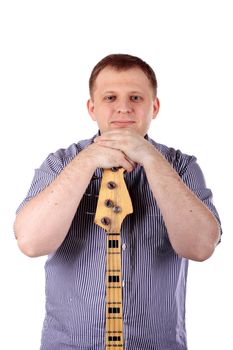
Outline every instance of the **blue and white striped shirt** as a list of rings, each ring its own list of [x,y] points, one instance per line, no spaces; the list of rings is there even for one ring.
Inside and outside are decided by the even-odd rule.
[[[170,244],[166,228],[162,216],[151,191],[143,168],[138,166],[133,172],[125,174],[125,179],[131,198],[134,212],[125,218],[121,230],[122,253],[123,307],[123,316],[125,349],[130,350],[183,350],[187,349],[185,318],[185,303],[188,260],[177,255]],[[57,251],[49,255],[45,265],[46,281],[46,313],[42,333],[41,350],[104,350],[105,320],[105,287],[106,235],[105,231],[93,223],[95,217],[90,213],[95,213],[101,180],[102,170],[98,168],[95,172],[77,210],[69,231],[64,241]],[[206,186],[202,172],[196,161],[195,157],[183,154],[178,150],[156,143],[146,135],[149,142],[157,148],[178,173],[187,186],[202,200],[219,220],[216,210],[212,203],[212,193]],[[50,184],[71,160],[83,149],[93,142],[94,137],[88,140],[84,140],[49,155],[40,168],[35,170],[35,175],[29,193],[20,208],[28,201]]]

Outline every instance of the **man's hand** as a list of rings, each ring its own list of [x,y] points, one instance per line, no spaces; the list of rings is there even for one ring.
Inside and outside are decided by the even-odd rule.
[[[115,151],[117,150],[124,154],[131,162],[137,163],[143,165],[149,158],[154,157],[156,152],[154,148],[145,138],[134,131],[134,130],[126,128],[121,128],[105,132],[100,136],[96,137],[94,141],[97,145],[107,148],[107,154],[111,149]]]
[[[79,159],[83,156],[86,160],[89,159],[89,160],[94,168],[94,169],[99,168],[97,167],[102,168],[123,167],[127,172],[131,172],[136,166],[135,162],[128,158],[126,154],[118,148],[114,149],[115,148],[109,148],[108,146],[104,146],[99,143],[101,142],[97,142],[93,144],[92,144],[85,149],[81,152],[79,154]]]

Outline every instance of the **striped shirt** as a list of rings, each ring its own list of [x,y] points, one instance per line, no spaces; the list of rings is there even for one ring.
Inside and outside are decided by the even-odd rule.
[[[137,166],[133,172],[125,174],[125,180],[133,205],[133,214],[127,216],[121,227],[122,259],[122,286],[124,337],[124,348],[130,350],[183,350],[187,349],[185,314],[186,283],[188,266],[188,260],[177,255],[171,246],[162,216],[148,183],[143,167]],[[54,253],[49,255],[45,265],[46,281],[46,313],[42,331],[41,350],[69,350],[73,349],[86,350],[104,350],[105,322],[105,285],[106,235],[105,231],[93,223],[101,181],[102,169],[97,168],[89,184],[77,210],[68,233],[63,243]],[[158,149],[177,172],[184,182],[208,207],[219,221],[218,213],[212,203],[212,193],[206,186],[202,171],[196,162],[196,158],[182,153],[178,150],[156,143],[146,135],[147,140]],[[71,160],[82,150],[93,142],[95,136],[88,140],[84,140],[49,155],[40,168],[35,170],[35,174],[30,189],[26,198],[19,208],[50,184]]]

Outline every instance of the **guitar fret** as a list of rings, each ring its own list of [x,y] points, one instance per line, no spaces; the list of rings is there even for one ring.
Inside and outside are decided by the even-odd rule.
[[[113,270],[115,269],[109,269],[105,271],[110,272],[121,272],[121,270],[117,269]]]
[[[106,333],[118,334],[122,334],[124,332],[120,331],[106,331]]]
[[[106,302],[106,304],[121,304],[121,302]]]
[[[109,347],[110,349],[111,350],[111,347],[123,347],[123,344],[117,344],[119,345],[115,344],[106,344],[106,347]]]

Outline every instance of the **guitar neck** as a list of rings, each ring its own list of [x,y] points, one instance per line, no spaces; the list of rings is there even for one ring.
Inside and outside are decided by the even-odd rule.
[[[106,326],[105,349],[108,350],[119,349],[123,349],[123,330],[122,307],[122,288],[121,265],[121,244],[120,233],[107,233],[107,237],[106,242],[107,246],[106,263]]]
[[[122,309],[122,288],[121,265],[121,240],[120,233],[121,225],[125,217],[133,211],[131,200],[123,177],[124,169],[120,168],[104,169],[96,212],[95,219],[95,223],[106,231],[106,287],[106,325],[105,346],[105,350],[125,349],[124,348]]]

